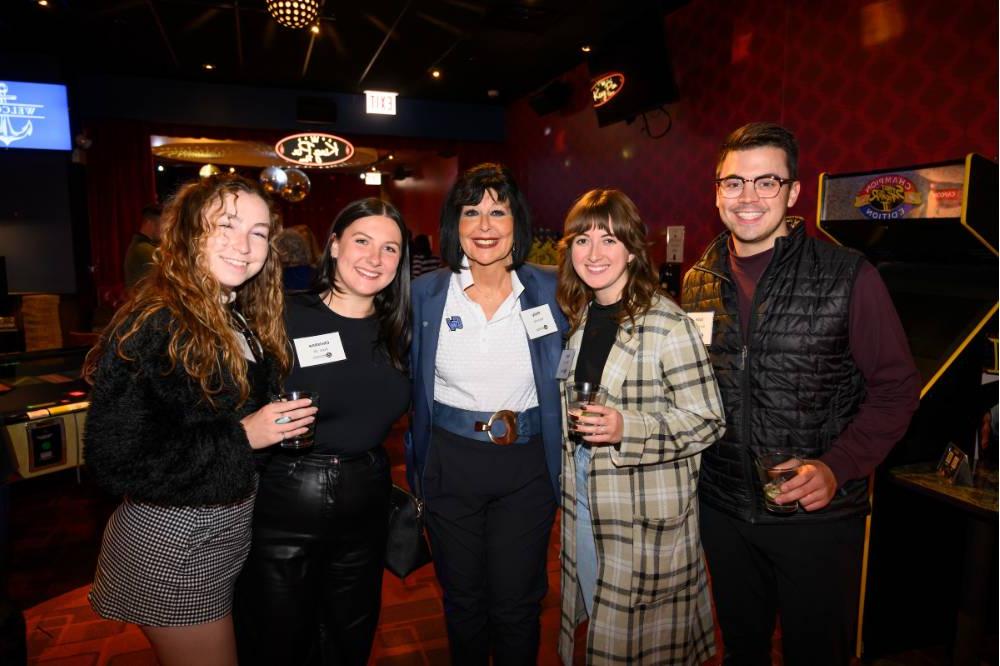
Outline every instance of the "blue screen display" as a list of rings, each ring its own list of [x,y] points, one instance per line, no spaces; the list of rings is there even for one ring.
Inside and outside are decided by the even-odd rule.
[[[0,148],[15,148],[55,150],[68,150],[72,149],[66,89],[65,85],[30,83],[0,79]]]

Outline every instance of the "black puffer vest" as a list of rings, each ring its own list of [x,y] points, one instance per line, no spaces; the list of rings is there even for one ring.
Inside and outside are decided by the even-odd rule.
[[[774,515],[764,509],[749,449],[786,448],[805,458],[816,458],[826,451],[855,415],[864,396],[864,380],[849,350],[849,300],[862,256],[806,236],[802,224],[792,224],[790,236],[777,239],[773,256],[756,289],[749,324],[749,342],[742,341],[736,289],[729,272],[728,232],[718,237],[684,279],[683,306],[689,312],[715,312],[712,342],[709,351],[726,409],[727,430],[721,441],[703,453],[699,491],[702,501],[720,511],[750,522],[782,523],[830,519],[867,513],[867,479],[851,480],[844,484],[827,507],[816,512]]]

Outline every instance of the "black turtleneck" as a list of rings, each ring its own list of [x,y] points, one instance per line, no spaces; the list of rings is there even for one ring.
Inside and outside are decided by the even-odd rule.
[[[589,306],[587,321],[584,330],[575,372],[575,381],[600,384],[604,368],[619,327],[618,318],[621,308],[620,301],[610,305],[603,306],[594,301]]]

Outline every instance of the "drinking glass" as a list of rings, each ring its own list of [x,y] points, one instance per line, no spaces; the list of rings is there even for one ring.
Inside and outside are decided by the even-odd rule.
[[[307,427],[307,432],[297,436],[283,439],[280,443],[280,447],[288,449],[302,449],[311,447],[314,443],[315,428],[316,422],[314,419]],[[307,391],[291,390],[280,394],[272,398],[272,402],[284,402],[305,399],[309,399],[312,406],[319,407],[319,393],[314,391]]]

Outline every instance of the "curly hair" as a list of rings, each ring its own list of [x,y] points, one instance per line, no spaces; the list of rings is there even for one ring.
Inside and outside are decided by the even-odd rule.
[[[286,374],[290,366],[288,343],[281,315],[284,305],[280,262],[273,243],[282,226],[270,199],[256,182],[236,175],[222,174],[182,185],[164,208],[162,238],[150,275],[115,315],[98,342],[88,354],[84,366],[84,377],[91,385],[100,359],[112,342],[119,357],[131,361],[123,346],[153,314],[166,308],[174,319],[167,348],[172,370],[179,364],[198,385],[207,401],[214,405],[213,396],[221,392],[228,375],[237,385],[241,403],[248,398],[247,363],[236,335],[225,335],[232,327],[226,303],[231,296],[210,272],[204,250],[206,238],[214,231],[214,221],[208,217],[212,210],[224,206],[225,197],[256,196],[265,202],[270,216],[269,252],[261,270],[235,291],[235,303],[266,351],[275,358],[281,373]]]
[[[636,318],[648,310],[654,298],[661,290],[647,252],[646,228],[633,201],[621,191],[613,189],[594,189],[584,194],[576,200],[566,216],[563,236],[559,243],[557,301],[568,318],[571,334],[582,324],[594,292],[577,274],[573,266],[570,245],[576,237],[594,228],[607,232],[622,242],[633,258],[627,265],[628,278],[622,294],[622,305],[618,323],[622,324],[627,318],[634,327]]]

